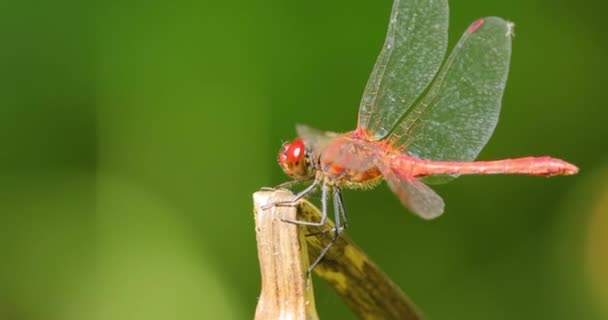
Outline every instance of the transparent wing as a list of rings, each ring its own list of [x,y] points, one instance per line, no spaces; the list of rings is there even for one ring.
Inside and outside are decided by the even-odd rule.
[[[412,177],[401,177],[392,170],[390,169],[381,168],[384,177],[392,191],[397,195],[403,205],[411,211],[422,218],[429,220],[439,217],[444,212],[444,203],[441,197],[428,186]]]
[[[326,144],[328,142],[339,135],[338,133],[328,131],[324,131],[306,126],[307,125],[297,124],[296,127],[296,131],[299,137],[300,137],[304,140],[305,144],[311,146],[314,152],[321,150]]]
[[[439,69],[447,48],[448,10],[447,0],[394,0],[388,29],[384,45],[377,59],[364,92],[360,106],[357,128],[365,131],[373,138],[377,140],[384,138],[428,85]]]
[[[388,140],[396,145],[403,145],[409,154],[424,159],[459,161],[473,161],[492,135],[498,119],[502,97],[507,78],[511,51],[511,39],[513,31],[513,24],[499,18],[491,17],[476,21],[465,32],[457,44],[426,95],[395,129]],[[444,176],[423,180],[429,183],[446,182],[454,177]]]

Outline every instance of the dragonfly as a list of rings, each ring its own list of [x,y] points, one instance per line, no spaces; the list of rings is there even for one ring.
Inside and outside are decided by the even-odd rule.
[[[445,61],[448,29],[448,0],[394,0],[386,38],[365,88],[359,109],[357,127],[352,131],[344,133],[327,132],[300,125],[295,126],[299,137],[282,145],[278,155],[278,162],[283,171],[293,179],[290,183],[313,181],[310,185],[295,195],[291,201],[272,203],[267,206],[294,204],[317,189],[321,189],[321,221],[283,220],[295,224],[322,227],[327,223],[328,203],[333,198],[334,227],[332,240],[308,269],[309,273],[318,264],[347,225],[347,217],[341,190],[345,188],[364,189],[374,188],[384,179],[406,208],[423,219],[435,219],[444,212],[444,200],[426,184],[445,183],[463,174],[517,174],[539,176],[571,175],[579,172],[576,166],[563,160],[547,156],[539,157],[525,157],[488,161],[474,161],[492,134],[497,123],[509,68],[514,24],[497,17],[488,17],[476,20],[467,28]]]

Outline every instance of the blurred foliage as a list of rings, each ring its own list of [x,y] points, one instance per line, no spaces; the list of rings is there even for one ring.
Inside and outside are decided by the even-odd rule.
[[[299,122],[323,129],[345,131],[354,128],[358,101],[384,37],[391,1],[320,1],[296,2],[272,0],[261,2],[161,1],[143,2],[7,1],[0,4],[0,138],[0,319],[191,319],[200,318],[237,319],[252,318],[259,286],[250,194],[261,186],[271,186],[287,180],[274,161],[280,142],[294,137],[294,124]],[[603,2],[598,0],[568,1],[451,1],[450,43],[454,43],[470,22],[481,16],[496,15],[516,22],[511,69],[498,128],[479,158],[487,159],[546,154],[564,158],[580,166],[579,176],[549,179],[529,177],[466,177],[435,188],[446,199],[446,215],[429,223],[407,213],[384,185],[371,192],[346,192],[351,227],[348,233],[388,272],[432,319],[607,319],[607,296],[605,243],[607,234],[605,169],[608,159],[604,74],[608,71]],[[324,318],[347,318],[351,316],[329,288],[316,282],[318,313]]]

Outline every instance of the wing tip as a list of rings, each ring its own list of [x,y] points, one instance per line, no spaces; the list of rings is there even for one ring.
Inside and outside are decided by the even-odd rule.
[[[417,215],[423,219],[426,220],[433,220],[443,215],[444,211],[444,207],[443,206],[438,210],[430,212],[417,212],[416,215]]]
[[[515,35],[514,31],[515,25],[515,23],[510,21],[506,21],[506,25],[507,29],[505,36],[508,37],[513,38]]]
[[[485,23],[485,19],[484,18],[480,18],[471,24],[467,30],[467,32],[471,34],[475,32],[478,29]]]
[[[477,31],[481,27],[485,24],[492,24],[496,23],[503,24],[506,29],[505,36],[510,38],[514,37],[514,33],[515,23],[511,21],[505,20],[499,17],[484,17],[486,18],[481,18],[475,21],[467,28],[467,33],[471,34]]]

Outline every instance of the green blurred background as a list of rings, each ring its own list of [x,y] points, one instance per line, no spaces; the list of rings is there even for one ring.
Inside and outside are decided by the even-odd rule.
[[[294,124],[303,123],[326,130],[345,131],[354,128],[359,99],[384,38],[391,1],[207,1],[141,2],[4,1],[0,6],[0,319],[252,319],[260,287],[250,194],[260,187],[275,185],[286,180],[275,161],[280,142],[294,138]],[[348,192],[344,195],[350,218],[349,233],[432,319],[608,319],[608,110],[605,102],[608,47],[604,1],[520,0],[496,2],[471,0],[451,2],[450,43],[476,18],[493,14],[516,22],[511,69],[499,125],[480,158],[489,159],[530,155],[550,155],[564,158],[580,166],[580,175],[550,179],[502,176],[466,177],[435,188],[446,200],[446,215],[435,221],[425,222],[406,212],[385,185],[369,192]],[[354,318],[332,290],[318,280],[315,284],[318,312],[325,320]]]

